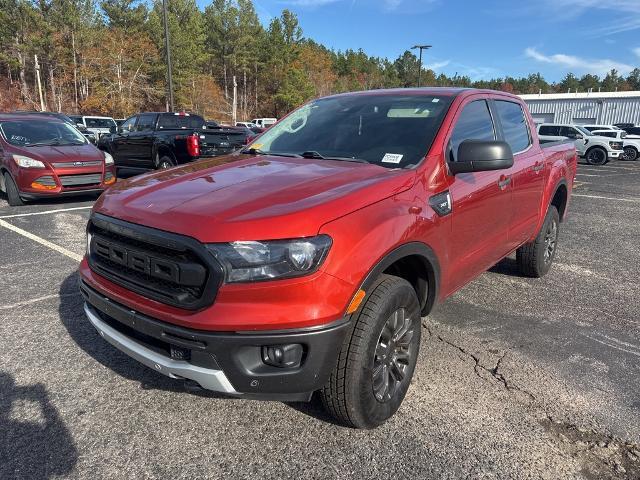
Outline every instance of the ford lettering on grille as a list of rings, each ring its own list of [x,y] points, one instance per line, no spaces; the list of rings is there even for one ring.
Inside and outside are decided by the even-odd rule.
[[[96,253],[101,256],[105,257],[117,264],[159,279],[176,283],[179,283],[180,277],[180,271],[178,265],[169,261],[148,255],[148,254],[100,239],[96,239],[94,244]]]

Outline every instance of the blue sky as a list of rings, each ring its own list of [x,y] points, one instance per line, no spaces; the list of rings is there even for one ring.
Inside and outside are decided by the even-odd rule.
[[[640,67],[640,0],[345,0],[254,0],[261,21],[266,24],[285,8],[296,12],[306,36],[334,49],[362,48],[369,54],[394,59],[406,49],[418,43],[432,44],[433,48],[425,53],[425,63],[438,72],[471,76],[475,80],[507,75],[518,76],[540,71],[548,80],[560,80],[569,70],[578,75],[591,72],[601,76],[613,67],[625,74],[634,67]]]

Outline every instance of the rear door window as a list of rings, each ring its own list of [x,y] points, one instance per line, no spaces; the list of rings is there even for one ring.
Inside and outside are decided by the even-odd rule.
[[[476,100],[466,105],[458,118],[451,137],[452,153],[455,159],[459,145],[465,140],[496,140],[494,125],[486,100]]]
[[[560,128],[559,126],[549,125],[541,125],[538,130],[539,135],[553,136],[560,136]]]
[[[136,128],[136,130],[141,132],[148,131],[152,131],[155,126],[155,121],[158,115],[152,114],[141,114],[139,118]]]
[[[528,126],[521,106],[517,103],[506,101],[496,100],[495,103],[497,114],[500,120],[505,141],[510,145],[511,149],[514,154],[526,150],[531,144]]]

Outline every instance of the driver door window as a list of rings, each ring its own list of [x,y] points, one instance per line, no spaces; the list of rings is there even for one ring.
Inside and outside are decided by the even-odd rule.
[[[136,121],[137,117],[133,116],[128,119],[121,125],[121,129],[123,133],[128,133],[134,130],[134,128]]]
[[[455,161],[459,145],[465,140],[495,140],[496,138],[494,125],[486,100],[477,100],[466,105],[459,116],[451,137],[451,159]]]

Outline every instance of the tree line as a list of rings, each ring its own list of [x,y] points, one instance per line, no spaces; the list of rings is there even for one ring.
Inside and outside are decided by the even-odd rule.
[[[194,0],[168,0],[168,15],[176,108],[197,112],[209,118],[226,121],[231,119],[234,88],[237,100],[238,119],[242,120],[257,116],[280,116],[311,98],[339,92],[367,89],[416,86],[418,77],[418,58],[408,50],[394,60],[372,56],[361,50],[333,51],[305,37],[295,14],[285,9],[265,27],[260,22],[252,0],[214,0],[201,11]],[[164,110],[167,106],[166,73],[163,28],[162,1],[116,0],[0,0],[0,110],[28,109],[109,115],[122,118],[139,111]],[[467,76],[448,76],[423,67],[422,85],[488,88],[518,93],[640,90],[640,69],[636,68],[626,78],[613,70],[603,78],[589,73],[579,78],[569,72],[561,82],[549,83],[538,73],[519,78],[509,77],[473,81]]]

